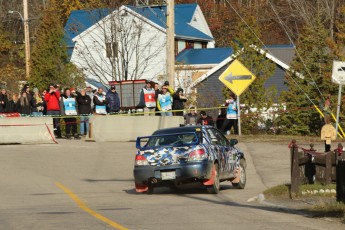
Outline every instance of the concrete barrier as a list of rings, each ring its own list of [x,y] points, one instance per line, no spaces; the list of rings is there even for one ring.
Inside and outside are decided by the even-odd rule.
[[[177,127],[185,122],[182,116],[127,116],[97,115],[90,118],[91,128],[91,138],[87,138],[86,140],[93,140],[98,142],[113,141],[134,141],[139,136],[146,136],[151,134],[158,129],[173,127]]]
[[[53,124],[51,117],[12,117],[10,118],[0,118],[0,144],[16,144],[14,143],[23,144],[33,144],[50,143],[54,143]]]

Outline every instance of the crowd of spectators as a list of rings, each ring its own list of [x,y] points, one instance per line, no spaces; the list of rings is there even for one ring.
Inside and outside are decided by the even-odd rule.
[[[70,88],[61,89],[59,85],[51,83],[47,89],[40,90],[37,88],[31,89],[29,84],[25,84],[19,94],[15,93],[8,95],[6,89],[1,89],[0,98],[0,113],[16,113],[25,116],[42,116],[44,115],[53,116],[54,135],[58,138],[62,138],[60,123],[62,118],[65,125],[66,139],[80,139],[80,136],[85,136],[89,129],[89,116],[92,114],[96,115],[115,114],[120,112],[120,100],[115,85],[110,86],[109,90],[105,93],[101,87],[94,91],[90,86],[83,89],[77,90]],[[179,88],[175,91],[169,86],[169,82],[165,82],[162,87],[151,81],[146,81],[144,86],[140,92],[140,98],[137,107],[143,109],[143,115],[152,116],[184,116],[185,124],[188,125],[194,125],[198,124],[215,126],[225,133],[233,127],[236,133],[238,132],[237,127],[237,108],[233,106],[235,101],[232,97],[227,101],[229,105],[228,109],[222,109],[215,123],[213,118],[208,115],[205,111],[200,111],[199,117],[195,107],[190,107],[188,112],[184,115],[184,107],[187,99],[184,95],[183,89]]]

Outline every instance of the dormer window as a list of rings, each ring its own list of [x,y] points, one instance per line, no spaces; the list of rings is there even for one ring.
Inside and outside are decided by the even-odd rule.
[[[105,43],[106,47],[106,57],[108,58],[115,57],[119,56],[117,55],[118,53],[118,46],[117,42],[107,42]]]

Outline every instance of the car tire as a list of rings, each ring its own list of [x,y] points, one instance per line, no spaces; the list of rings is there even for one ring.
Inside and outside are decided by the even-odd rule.
[[[214,180],[214,184],[210,185],[206,187],[208,193],[211,194],[218,194],[220,190],[220,183],[219,172],[219,168],[218,164],[214,164],[214,166],[212,170],[214,170],[213,172],[215,175]]]
[[[232,183],[232,186],[237,189],[244,189],[246,184],[246,172],[245,165],[246,165],[244,160],[242,159],[241,158],[240,165],[240,179],[239,183]]]

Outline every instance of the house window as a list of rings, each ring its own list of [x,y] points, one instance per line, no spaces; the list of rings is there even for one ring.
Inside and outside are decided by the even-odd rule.
[[[194,45],[194,49],[198,49],[202,48],[202,44],[199,42],[195,42]]]
[[[207,43],[202,43],[202,48],[207,48]]]
[[[117,42],[107,42],[105,43],[106,47],[106,56],[107,58],[116,57],[118,56],[118,46]]]
[[[187,48],[193,49],[194,47],[194,42],[192,41],[186,41],[186,48],[189,49]]]
[[[186,47],[185,41],[181,40],[178,40],[178,53],[179,53],[186,48],[185,45]]]

